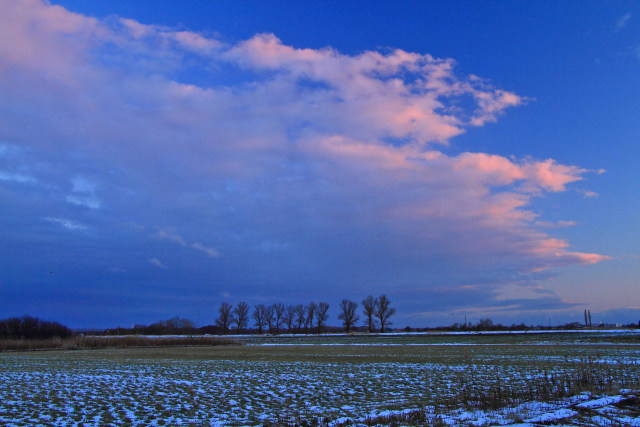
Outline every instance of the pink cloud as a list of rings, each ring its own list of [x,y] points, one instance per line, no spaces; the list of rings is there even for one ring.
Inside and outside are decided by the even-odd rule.
[[[572,256],[576,258],[580,264],[594,264],[606,260],[610,260],[613,258],[605,255],[590,253],[567,252],[567,256]]]
[[[525,179],[526,175],[520,166],[515,164],[510,160],[502,156],[479,153],[463,153],[457,157],[454,167],[458,170],[465,170],[475,172],[497,185],[506,185],[511,184],[515,181]]]
[[[546,161],[532,162],[525,166],[528,175],[533,182],[547,190],[552,191],[564,191],[567,184],[577,181],[582,179],[581,175],[587,171],[579,167],[562,165],[557,163],[551,159],[544,160]]]
[[[0,19],[0,75],[16,69],[25,70],[58,79],[68,80],[76,67],[80,66],[85,59],[86,48],[91,44],[92,34],[99,32],[99,22],[95,19],[72,13],[59,6],[52,6],[37,0],[27,0],[23,1],[8,1],[3,3]]]
[[[13,101],[4,108],[10,112],[26,93],[28,105],[38,105],[43,113],[29,118],[34,134],[20,134],[10,116],[0,117],[1,136],[42,151],[77,152],[126,172],[134,194],[157,194],[169,206],[194,206],[193,217],[215,218],[217,228],[241,235],[234,222],[237,211],[247,216],[243,225],[259,224],[259,232],[278,234],[294,220],[303,232],[316,232],[319,223],[331,230],[365,227],[364,236],[391,236],[375,250],[382,253],[390,247],[407,258],[449,255],[472,270],[479,264],[502,265],[509,272],[526,272],[573,264],[592,264],[609,258],[603,255],[575,252],[568,243],[542,232],[530,207],[532,199],[546,192],[562,192],[588,172],[580,167],[560,164],[553,160],[520,159],[489,153],[446,154],[434,148],[469,129],[495,120],[503,111],[526,101],[523,97],[494,87],[476,77],[456,75],[454,61],[400,50],[345,55],[331,49],[300,49],[285,45],[274,36],[266,33],[228,47],[200,34],[147,25],[125,19],[101,21],[71,13],[59,7],[35,1],[9,3],[0,19],[0,73],[4,73],[0,94]],[[239,85],[205,88],[173,80],[169,71],[182,66],[181,58],[188,53],[202,54],[213,64],[251,68],[258,72],[255,80]],[[186,240],[177,234],[161,230],[155,236],[216,258],[219,249]],[[117,53],[108,61],[100,56],[100,46],[115,43]],[[455,104],[461,95],[476,100],[468,112]],[[287,210],[300,213],[292,219],[279,214]],[[277,234],[263,239],[279,241]]]
[[[548,191],[559,192],[565,190],[567,184],[583,179],[582,175],[588,171],[574,166],[561,165],[550,159],[542,161],[527,160],[516,162],[501,156],[481,153],[463,153],[458,157],[457,168],[464,170],[473,170],[482,174],[498,185],[507,185],[521,180],[524,187],[529,189],[534,188],[540,188]]]
[[[365,52],[357,56],[345,56],[331,49],[296,49],[282,44],[280,40],[270,34],[262,34],[235,46],[225,56],[230,60],[235,61],[248,67],[276,69],[295,77],[303,76],[329,84],[327,90],[346,101],[342,117],[351,118],[354,125],[364,126],[394,137],[413,137],[423,143],[434,142],[443,142],[463,132],[466,125],[478,126],[487,121],[491,121],[506,108],[522,103],[522,98],[512,93],[495,89],[484,83],[476,85],[474,78],[463,82],[454,74],[453,61],[436,59],[429,55],[420,55],[398,50],[386,55],[376,52]],[[453,98],[469,94],[477,100],[477,108],[473,117],[466,121],[455,115],[440,112],[448,98]],[[401,71],[419,74],[420,78],[410,83],[399,78],[382,79],[378,76],[392,77]]]

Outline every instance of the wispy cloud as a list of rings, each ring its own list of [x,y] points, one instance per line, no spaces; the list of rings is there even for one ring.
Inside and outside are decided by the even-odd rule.
[[[168,240],[178,244],[182,246],[187,246],[187,244],[183,238],[173,230],[162,230],[160,229],[151,236],[158,239]]]
[[[15,173],[0,171],[0,180],[5,181],[11,181],[19,183],[36,183],[37,179],[31,176],[19,173]]]
[[[67,195],[66,200],[70,203],[92,209],[101,209],[102,204],[96,195],[97,185],[93,182],[81,176],[76,176],[72,181],[73,188],[71,194]]]
[[[152,265],[161,269],[168,269],[159,259],[154,257],[155,258],[149,258],[148,261]]]
[[[616,21],[615,29],[616,27],[616,31],[619,31],[625,28],[628,24],[631,17],[631,13],[627,13],[623,15]]]
[[[540,227],[545,228],[561,228],[577,226],[577,222],[569,220],[569,221],[562,220],[560,221],[555,222],[545,221],[536,221],[535,224]]]
[[[154,238],[166,240],[179,244],[180,246],[189,247],[204,253],[210,257],[215,258],[221,256],[221,253],[216,249],[207,246],[200,242],[195,242],[189,243],[181,236],[172,230],[159,230],[151,236],[155,237]]]
[[[204,253],[210,257],[215,258],[219,257],[221,255],[219,251],[213,248],[206,246],[199,242],[195,242],[191,244],[191,247],[195,249]]]
[[[84,230],[88,228],[88,227],[78,222],[69,219],[61,218],[50,217],[46,217],[45,220],[58,224],[66,229],[74,231],[79,230]]]

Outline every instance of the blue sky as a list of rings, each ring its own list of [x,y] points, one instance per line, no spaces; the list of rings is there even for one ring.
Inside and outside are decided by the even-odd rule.
[[[432,326],[488,317],[506,324],[580,321],[584,308],[609,323],[640,321],[638,291],[639,144],[640,6],[634,2],[301,2],[199,2],[5,1],[0,16],[0,203],[0,312],[3,317],[25,313],[62,321],[74,327],[100,327],[150,322],[177,315],[210,324],[221,301],[257,303],[326,301],[331,304],[330,323],[337,324],[337,306],[342,297],[359,301],[369,294],[387,294],[396,307],[395,326]]]

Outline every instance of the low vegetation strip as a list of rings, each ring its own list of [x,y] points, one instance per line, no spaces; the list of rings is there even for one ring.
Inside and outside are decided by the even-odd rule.
[[[234,341],[219,337],[193,336],[157,337],[135,336],[107,337],[76,336],[71,338],[27,339],[8,339],[0,340],[0,351],[56,350],[54,349],[69,350],[94,349],[121,348],[152,347],[195,346],[240,345]]]

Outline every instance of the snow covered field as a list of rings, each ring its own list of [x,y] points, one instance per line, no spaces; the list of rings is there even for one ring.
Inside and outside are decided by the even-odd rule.
[[[640,425],[638,390],[619,390],[626,385],[640,382],[640,342],[568,344],[561,337],[558,342],[505,345],[491,345],[481,340],[474,346],[463,337],[459,345],[449,342],[438,345],[322,345],[284,345],[225,347],[161,348],[0,353],[0,425],[259,425],[291,419],[320,420],[333,425],[362,423],[369,417],[390,415],[417,410],[449,425],[537,425],[553,422],[564,425]],[[590,371],[598,372],[603,381],[611,382],[610,397],[585,393],[544,403],[524,399],[532,389],[547,380],[556,381]],[[455,403],[469,391],[508,389],[524,400],[508,407],[489,410]],[[555,341],[547,336],[542,341]]]

